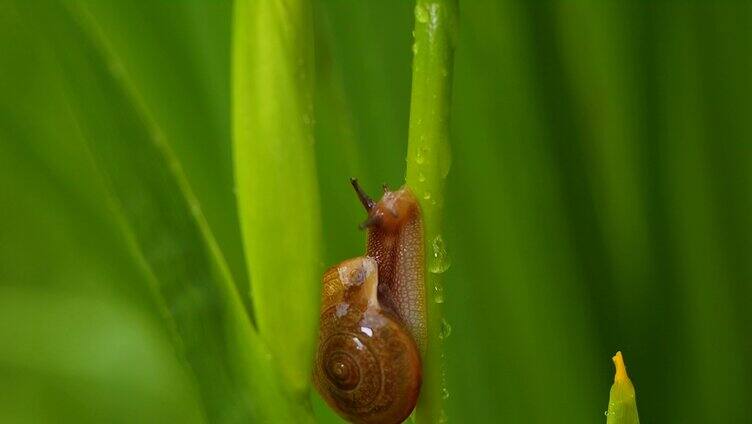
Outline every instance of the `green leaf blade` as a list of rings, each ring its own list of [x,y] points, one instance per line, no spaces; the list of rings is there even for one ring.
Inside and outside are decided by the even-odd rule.
[[[609,403],[607,413],[607,424],[639,424],[639,420],[636,403],[635,391],[631,381],[628,377],[621,352],[617,352],[613,359],[616,369],[614,381],[610,391]]]
[[[302,402],[307,399],[318,318],[321,270],[321,224],[313,142],[312,86],[313,82],[313,49],[312,10],[308,2],[296,0],[278,2],[252,1],[236,1],[233,55],[233,140],[236,183],[242,234],[251,283],[252,298],[257,326],[262,337],[268,344],[290,394]]]
[[[29,23],[38,25],[59,65],[70,114],[87,142],[95,163],[105,180],[111,196],[108,200],[112,203],[135,254],[149,278],[163,317],[173,333],[173,343],[198,384],[206,419],[213,422],[268,421],[289,419],[296,413],[283,400],[271,369],[269,356],[255,332],[241,303],[227,266],[177,160],[114,52],[83,5],[75,2],[62,6],[53,3],[42,5],[18,5]]]

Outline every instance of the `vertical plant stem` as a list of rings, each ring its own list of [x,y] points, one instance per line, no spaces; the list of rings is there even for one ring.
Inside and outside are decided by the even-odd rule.
[[[235,6],[235,20],[233,54],[233,146],[238,205],[244,246],[251,283],[251,293],[257,327],[262,337],[268,344],[289,394],[297,403],[307,402],[318,315],[319,283],[321,272],[320,249],[320,215],[313,141],[312,93],[313,87],[313,20],[311,4],[305,0],[237,0]]]
[[[457,12],[457,0],[417,0],[415,10],[415,17],[413,73],[406,176],[406,182],[419,199],[424,217],[428,271],[426,281],[428,332],[428,347],[423,359],[424,379],[420,400],[415,417],[419,422],[432,423],[446,421],[443,403],[447,393],[445,385],[442,340],[445,334],[442,312],[443,294],[441,275],[449,266],[441,230],[444,197],[443,193],[444,181],[450,167],[449,134],[449,123],[454,46],[456,38]]]

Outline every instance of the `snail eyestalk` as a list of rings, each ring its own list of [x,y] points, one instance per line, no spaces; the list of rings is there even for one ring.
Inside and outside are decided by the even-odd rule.
[[[351,178],[350,180],[351,184],[356,192],[361,203],[368,212],[374,207],[375,203],[365,192],[359,184],[357,178]]]

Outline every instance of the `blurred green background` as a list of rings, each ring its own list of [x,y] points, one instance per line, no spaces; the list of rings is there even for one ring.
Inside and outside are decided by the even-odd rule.
[[[752,6],[738,2],[542,2],[460,1],[460,34],[455,63],[451,171],[448,177],[446,239],[453,264],[445,276],[445,313],[452,330],[446,341],[448,416],[452,422],[603,422],[613,371],[610,356],[623,350],[644,423],[752,422],[749,404],[752,394],[752,137]],[[0,0],[0,391],[0,422],[202,422],[199,388],[177,358],[148,282],[112,215],[105,189],[66,101],[60,57],[85,52],[87,46],[51,44],[50,36],[81,24],[60,3]],[[362,253],[365,235],[356,229],[363,216],[346,178],[356,175],[372,193],[384,182],[398,187],[404,175],[410,87],[412,2],[316,0],[316,144],[325,249],[322,267]],[[83,2],[83,6],[122,62],[110,71],[127,73],[182,163],[242,292],[248,290],[233,189],[230,135],[230,84],[231,2],[208,1]],[[119,101],[109,109],[90,109],[88,117],[119,116]],[[313,405],[322,423],[337,421],[317,400]]]

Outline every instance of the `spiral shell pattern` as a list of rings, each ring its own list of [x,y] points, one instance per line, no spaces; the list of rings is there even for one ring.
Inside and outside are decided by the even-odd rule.
[[[417,347],[409,334],[392,314],[376,306],[338,304],[322,310],[319,344],[315,362],[314,381],[317,388],[329,405],[350,421],[356,423],[400,423],[408,417],[416,404],[421,382],[421,372],[420,359]]]

